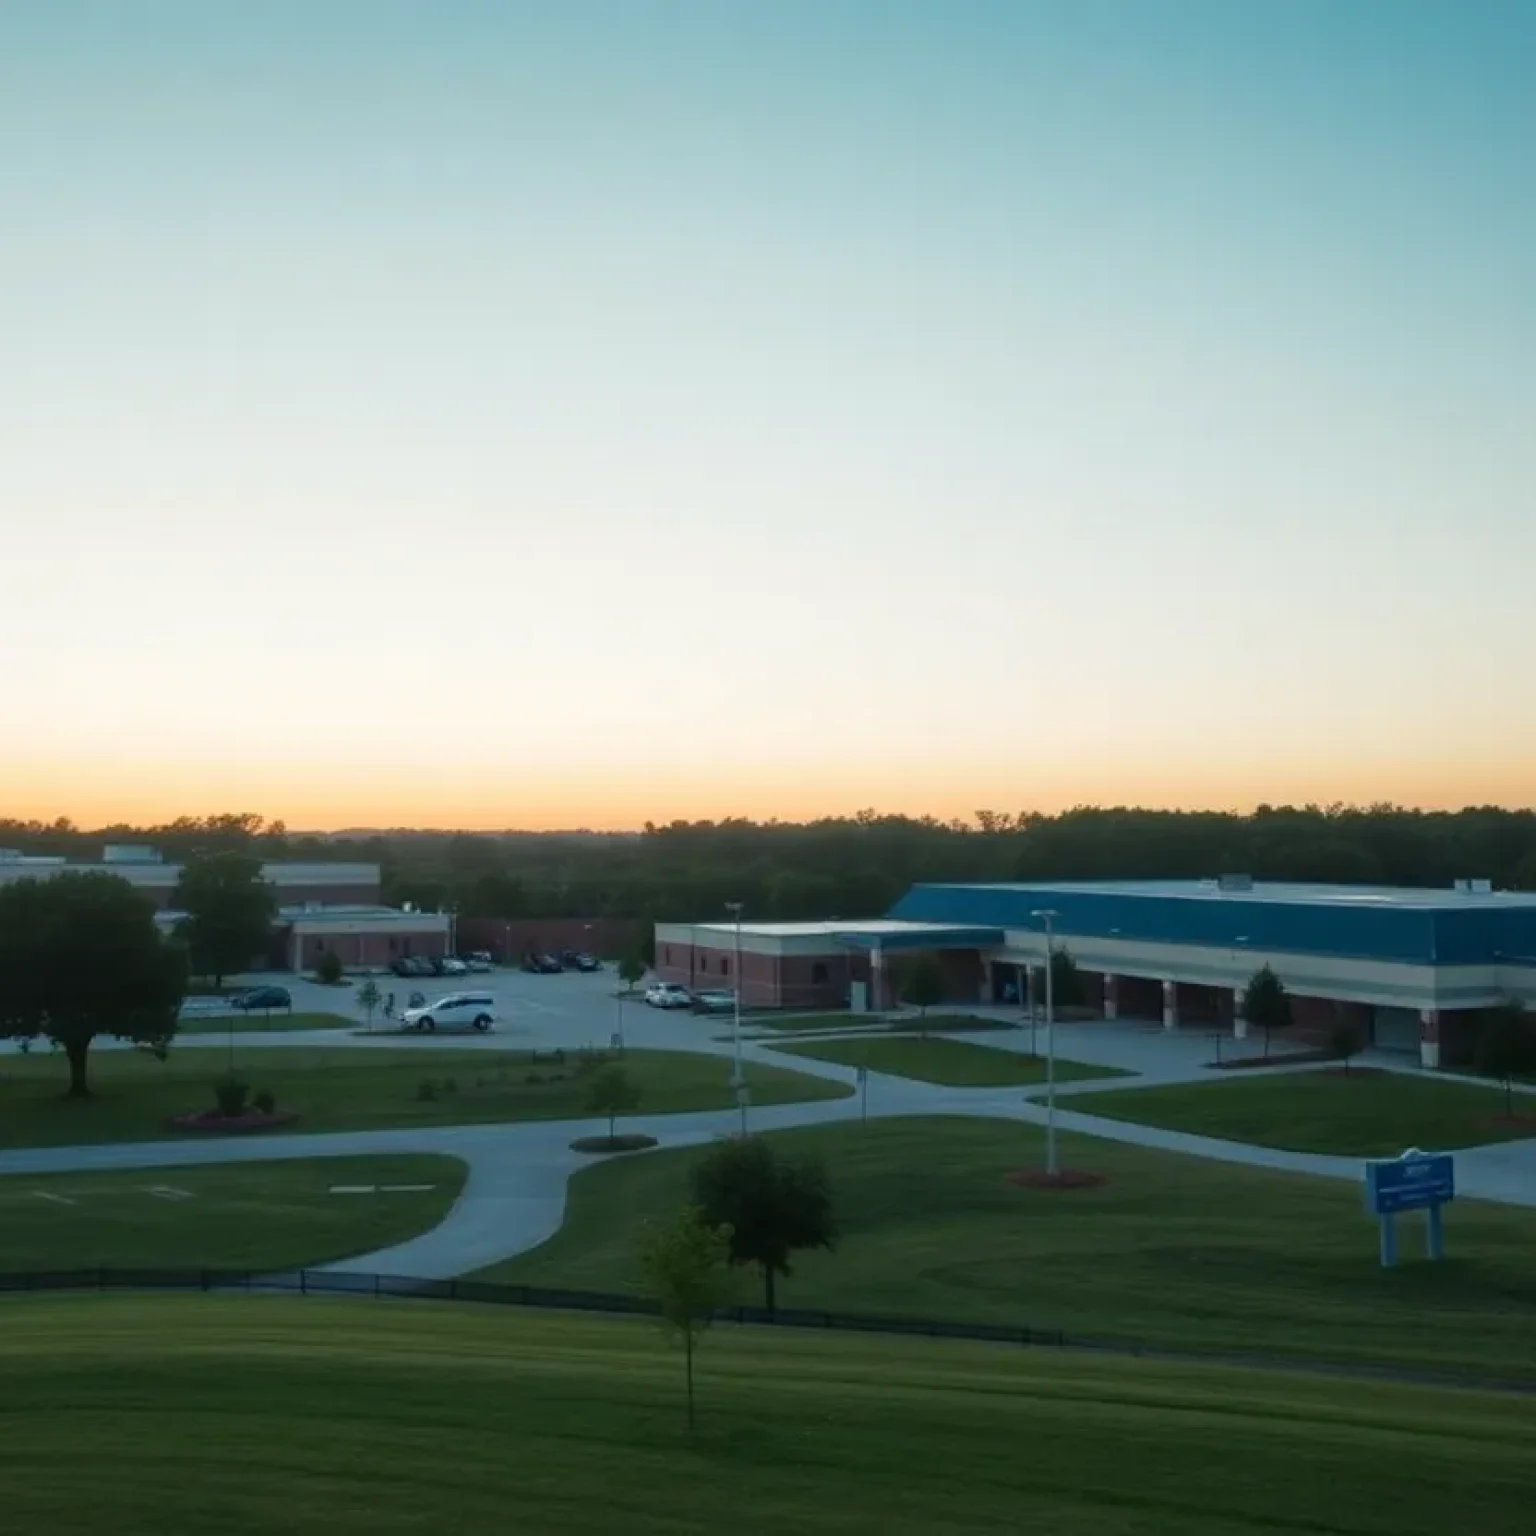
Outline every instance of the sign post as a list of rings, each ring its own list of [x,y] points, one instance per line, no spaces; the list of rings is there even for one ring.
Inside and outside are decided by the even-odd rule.
[[[1401,1212],[1422,1209],[1426,1212],[1426,1252],[1430,1261],[1444,1258],[1442,1206],[1455,1198],[1454,1157],[1450,1154],[1429,1154],[1412,1147],[1394,1159],[1375,1159],[1365,1163],[1365,1198],[1367,1211],[1378,1219],[1380,1262],[1383,1268],[1393,1267],[1397,1256],[1395,1217]]]
[[[868,1070],[866,1066],[860,1065],[857,1069],[857,1081],[861,1099],[861,1123],[867,1124],[868,1092]]]

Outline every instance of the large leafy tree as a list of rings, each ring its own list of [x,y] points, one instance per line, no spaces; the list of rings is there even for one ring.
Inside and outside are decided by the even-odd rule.
[[[185,985],[185,954],[160,934],[150,904],[124,880],[102,873],[65,874],[46,880],[25,880],[0,888],[0,1035],[23,1038],[45,1035],[57,1043],[68,1060],[70,1097],[90,1097],[86,1065],[91,1044],[99,1034],[142,1042],[164,1042],[174,1034]]]
[[[816,1157],[783,1157],[767,1142],[756,1137],[717,1142],[694,1168],[692,1175],[693,1198],[703,1221],[713,1228],[730,1228],[730,1262],[737,1266],[756,1264],[763,1270],[766,1311],[775,1311],[775,1277],[791,1273],[791,1255],[797,1251],[832,1247],[836,1237],[832,1198],[825,1165]]]
[[[1264,1054],[1268,1056],[1273,1032],[1290,1027],[1292,1020],[1291,997],[1274,971],[1266,964],[1252,975],[1244,992],[1242,1002],[1242,1013],[1249,1025],[1261,1028],[1264,1035]]]
[[[254,957],[266,950],[276,907],[272,888],[264,877],[262,860],[248,853],[228,849],[194,856],[184,866],[172,903],[188,915],[180,930],[196,974],[212,977],[218,986],[226,975],[247,968]]]

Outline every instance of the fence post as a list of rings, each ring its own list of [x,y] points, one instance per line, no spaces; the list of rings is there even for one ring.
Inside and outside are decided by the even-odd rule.
[[[206,1293],[210,1288],[210,1278],[209,1271],[205,1268],[200,1271],[200,1280],[201,1290]]]
[[[307,1271],[303,1269],[299,1270],[300,1287],[299,1287],[301,1294],[307,1295]]]
[[[374,1285],[374,1295],[376,1299],[382,1295],[382,1276],[376,1272],[373,1277]]]
[[[104,1292],[107,1287],[106,1271],[105,1267],[100,1267],[97,1272],[98,1290]]]

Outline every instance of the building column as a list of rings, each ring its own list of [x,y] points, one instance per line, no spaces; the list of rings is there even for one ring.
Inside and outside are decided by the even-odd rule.
[[[1163,1026],[1165,1030],[1175,1030],[1179,1024],[1176,982],[1165,979],[1162,983],[1162,1002]]]
[[[885,981],[882,949],[877,939],[871,951],[870,1010],[877,1013],[885,1011],[886,1005],[884,995]]]
[[[1112,974],[1105,973],[1103,977],[1103,1017],[1107,1020],[1115,1020],[1118,1016],[1118,977]]]
[[[1233,1035],[1236,1040],[1245,1040],[1248,1036],[1248,1022],[1243,1012],[1245,988],[1234,988],[1232,993],[1233,1003]]]
[[[1420,1054],[1421,1066],[1426,1069],[1438,1070],[1440,1065],[1440,1015],[1438,1009],[1423,1009],[1420,1013]]]

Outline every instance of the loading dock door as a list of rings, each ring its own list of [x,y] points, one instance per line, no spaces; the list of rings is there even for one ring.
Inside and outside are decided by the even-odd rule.
[[[1376,1048],[1384,1051],[1418,1054],[1420,1041],[1420,1023],[1418,1011],[1411,1009],[1378,1006],[1373,1011],[1371,1042]]]

